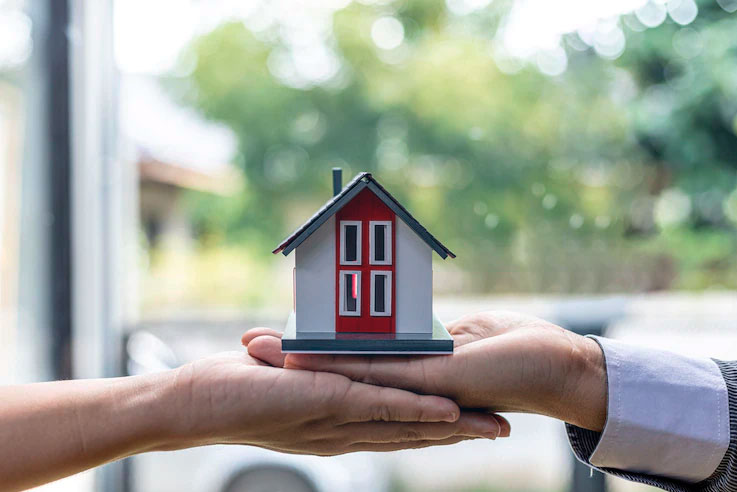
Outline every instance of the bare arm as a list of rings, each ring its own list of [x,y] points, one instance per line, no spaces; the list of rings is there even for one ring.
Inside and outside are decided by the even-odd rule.
[[[0,388],[0,485],[1,490],[16,490],[36,486],[119,458],[154,449],[167,439],[167,407],[157,403],[170,385],[171,373],[104,380],[86,380],[43,383]]]
[[[385,451],[453,443],[472,438],[493,438],[508,432],[506,420],[481,413],[461,412],[456,404],[446,398],[419,395],[406,391],[353,382],[342,375],[290,370],[266,365],[241,352],[229,352],[190,363],[178,369],[157,374],[111,379],[51,382],[0,388],[0,491],[20,490],[61,478],[116,459],[151,450],[168,450],[219,443],[248,444],[285,452],[331,455],[357,451]]]

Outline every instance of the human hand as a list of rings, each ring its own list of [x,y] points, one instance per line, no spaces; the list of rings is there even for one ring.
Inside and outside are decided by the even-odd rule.
[[[495,439],[503,428],[493,416],[470,412],[461,413],[457,405],[448,399],[435,396],[422,396],[394,388],[384,388],[353,381],[342,375],[301,370],[287,370],[279,366],[284,363],[279,344],[270,343],[275,339],[269,338],[251,343],[251,348],[275,363],[272,367],[241,352],[229,352],[193,362],[177,370],[173,407],[179,410],[173,443],[164,449],[219,443],[248,444],[285,452],[333,455],[356,451],[385,451],[455,443],[463,440],[481,437]]]
[[[494,412],[522,412],[546,415],[592,430],[602,430],[606,417],[606,378],[602,352],[595,341],[578,335],[538,318],[507,312],[483,312],[464,317],[447,325],[456,345],[453,356],[433,356],[411,357],[404,356],[374,357],[289,354],[283,362],[284,367],[334,372],[362,382],[405,389],[423,394],[442,395],[454,400],[463,408],[474,408]],[[261,329],[245,334],[244,340],[253,356],[267,362],[284,356],[260,351],[265,344],[249,345],[268,334]]]
[[[268,365],[242,352],[230,352],[199,360],[170,371],[107,379],[60,381],[0,387],[0,490],[23,490],[128,456],[148,451],[177,449],[218,443],[247,444],[285,452],[331,455],[364,450],[384,451],[453,443],[478,437],[494,438],[503,432],[505,421],[490,415],[461,411],[452,400],[435,396],[422,396],[399,389],[379,387],[353,381],[339,374],[284,369],[279,339],[270,336],[251,341],[251,348],[273,363]]]

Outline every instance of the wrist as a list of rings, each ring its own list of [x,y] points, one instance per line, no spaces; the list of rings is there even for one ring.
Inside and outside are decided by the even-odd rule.
[[[178,449],[185,447],[179,440],[179,417],[177,413],[181,407],[178,406],[176,384],[176,370],[138,376],[129,378],[130,388],[128,403],[136,421],[140,422],[138,430],[138,440],[143,448],[135,452],[139,452]]]
[[[196,388],[195,365],[190,363],[170,371],[160,373],[160,403],[156,411],[157,416],[155,420],[159,422],[159,430],[156,436],[156,451],[166,451],[213,444],[220,442],[212,424],[219,420],[211,418],[212,404],[211,397],[207,395],[203,405],[202,392]]]
[[[561,419],[569,423],[589,430],[602,431],[606,422],[607,412],[607,379],[604,355],[600,346],[594,339],[571,333],[573,346],[569,356],[571,360],[570,372],[567,378],[568,387],[565,405]]]

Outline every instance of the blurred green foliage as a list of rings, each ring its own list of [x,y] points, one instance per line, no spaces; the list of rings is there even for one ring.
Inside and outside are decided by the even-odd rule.
[[[668,19],[657,28],[644,28],[631,13],[618,21],[626,36],[627,48],[617,60],[602,59],[574,33],[564,37],[569,66],[562,75],[548,77],[529,64],[512,74],[499,70],[492,55],[495,35],[512,3],[501,1],[465,16],[453,15],[440,0],[409,0],[377,4],[353,3],[335,13],[326,43],[341,63],[336,75],[318,83],[291,84],[274,74],[275,63],[297,55],[276,26],[254,34],[241,22],[228,22],[195,39],[182,55],[182,64],[191,69],[186,77],[173,77],[166,83],[175,94],[211,119],[227,124],[239,138],[238,164],[247,183],[243,195],[227,198],[196,194],[189,197],[192,214],[205,243],[239,243],[264,259],[282,238],[314,212],[331,194],[330,167],[341,166],[349,176],[369,170],[459,257],[436,267],[447,281],[436,287],[450,291],[610,292],[674,288],[737,288],[737,136],[737,19],[712,1],[700,1],[698,17],[685,28]],[[399,19],[404,29],[404,42],[395,50],[379,50],[371,36],[372,25],[383,15]]]

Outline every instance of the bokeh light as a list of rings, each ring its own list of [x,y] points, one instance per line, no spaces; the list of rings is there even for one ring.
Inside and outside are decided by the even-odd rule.
[[[665,21],[667,17],[667,9],[665,5],[659,2],[652,0],[648,0],[646,4],[634,11],[637,18],[645,27],[652,28],[657,27]]]
[[[19,10],[11,9],[0,9],[0,71],[12,69],[21,65],[27,60],[31,53],[33,44],[31,37],[31,20],[25,13]]]
[[[698,13],[698,8],[694,0],[669,0],[667,6],[668,14],[675,23],[682,25],[687,25],[694,21]]]
[[[371,28],[371,35],[372,39],[378,48],[386,50],[391,50],[400,46],[404,39],[404,29],[400,21],[394,17],[386,16],[378,19],[374,22]]]

